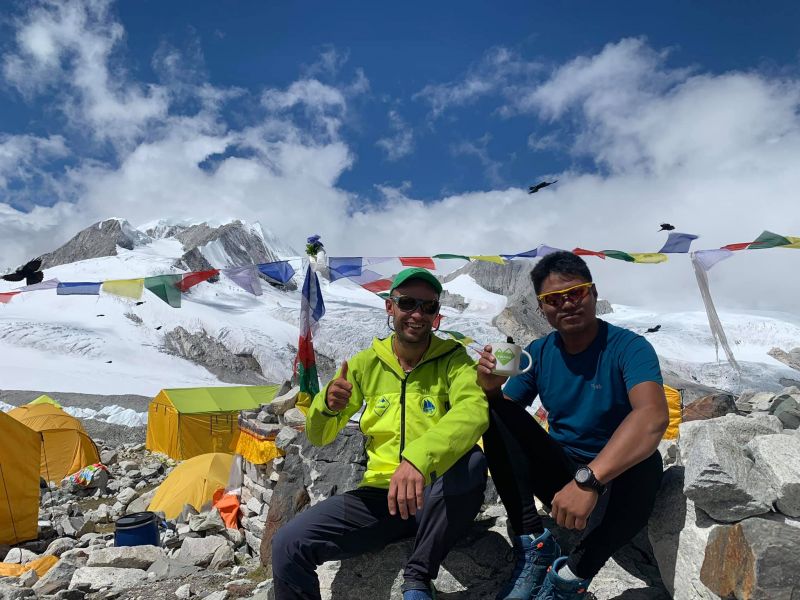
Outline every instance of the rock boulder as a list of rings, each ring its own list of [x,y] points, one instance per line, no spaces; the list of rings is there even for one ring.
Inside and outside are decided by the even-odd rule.
[[[800,570],[797,563],[800,552],[800,529],[777,521],[760,518],[751,518],[731,526],[718,527],[710,536],[701,570],[701,581],[719,596],[741,600],[795,600],[800,594]]]
[[[726,416],[718,419],[681,424],[679,446],[682,460],[685,467],[684,480],[684,494],[714,519],[725,522],[733,522],[744,518],[769,512],[777,495],[769,484],[765,474],[755,468],[755,462],[745,453],[743,445],[750,440],[738,440],[728,430],[724,423]],[[742,425],[733,422],[735,430],[741,431]],[[756,421],[756,419],[742,418],[746,421]]]

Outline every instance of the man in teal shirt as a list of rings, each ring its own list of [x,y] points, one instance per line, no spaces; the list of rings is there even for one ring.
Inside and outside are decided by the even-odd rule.
[[[576,600],[584,596],[592,578],[614,552],[626,543],[647,523],[660,485],[662,464],[657,447],[668,424],[668,413],[657,356],[651,345],[642,337],[596,318],[597,292],[589,270],[582,258],[568,252],[556,252],[541,259],[531,274],[540,309],[555,331],[527,346],[533,362],[531,370],[510,380],[492,373],[496,362],[487,345],[478,366],[478,379],[490,402],[490,426],[483,439],[492,477],[509,516],[517,561],[512,577],[497,597],[504,600]],[[584,532],[570,556],[560,557],[560,547],[535,510],[534,495],[549,507],[558,525]],[[525,409],[538,396],[548,413],[549,436]]]

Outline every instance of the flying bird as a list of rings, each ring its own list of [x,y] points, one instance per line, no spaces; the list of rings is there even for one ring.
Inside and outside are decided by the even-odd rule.
[[[157,326],[155,329],[155,330],[159,330],[164,326],[159,325],[161,326]]]
[[[114,361],[110,360],[109,361],[105,361],[106,364],[112,363]]]
[[[98,314],[95,316],[99,317],[103,317],[107,315],[103,314]]]
[[[645,333],[653,333],[657,332],[661,329],[661,325],[659,324],[655,326],[647,329]]]
[[[44,272],[40,270],[42,263],[42,258],[37,258],[20,267],[13,272],[2,276],[2,279],[8,281],[20,281],[25,280],[27,285],[33,285],[41,282],[44,277]]]
[[[145,301],[137,301],[135,304],[135,306],[139,306],[145,303]]]
[[[661,223],[660,225],[661,229],[659,229],[659,233],[661,231],[671,231],[675,229],[675,226],[672,225],[668,223]]]
[[[540,182],[535,185],[529,187],[529,194],[533,194],[544,188],[554,184],[558,182],[558,180],[555,180],[551,182],[544,181]]]

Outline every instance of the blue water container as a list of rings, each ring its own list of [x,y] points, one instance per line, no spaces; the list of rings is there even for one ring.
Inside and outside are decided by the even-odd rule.
[[[125,546],[152,545],[159,546],[159,534],[156,516],[153,512],[142,512],[134,513],[120,517],[116,522],[114,540],[114,545],[118,547]]]

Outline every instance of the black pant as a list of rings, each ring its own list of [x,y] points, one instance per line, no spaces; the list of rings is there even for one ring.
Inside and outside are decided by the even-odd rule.
[[[571,481],[580,463],[568,455],[565,451],[534,419],[520,404],[506,400],[495,400],[490,403],[490,427],[484,435],[484,447],[494,483],[506,509],[511,526],[516,535],[542,534],[543,523],[536,510],[534,495],[547,506],[551,505],[553,496]],[[651,456],[624,472],[607,485],[607,491],[600,498],[577,545],[569,556],[567,564],[573,573],[582,578],[592,578],[616,551],[632,539],[646,524],[652,511],[661,480],[663,468],[660,454],[657,450]]]
[[[425,490],[423,510],[405,520],[388,513],[387,490],[367,487],[331,497],[301,513],[280,529],[272,541],[272,567],[277,600],[318,600],[320,596],[316,567],[326,561],[339,560],[380,549],[392,542],[416,535],[413,551],[405,567],[404,578],[411,587],[426,586],[437,576],[440,564],[459,537],[465,533],[480,509],[486,482],[486,458],[476,446]]]

